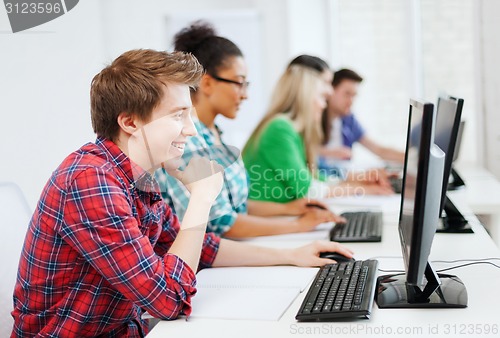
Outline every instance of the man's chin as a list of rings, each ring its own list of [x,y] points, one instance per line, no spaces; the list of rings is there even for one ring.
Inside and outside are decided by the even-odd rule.
[[[173,172],[175,171],[181,166],[182,162],[182,157],[173,157],[175,158],[171,158],[166,161],[162,163],[162,168],[163,168],[168,172]]]

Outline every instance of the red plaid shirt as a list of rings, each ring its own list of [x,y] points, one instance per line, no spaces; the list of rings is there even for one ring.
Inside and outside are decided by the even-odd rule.
[[[20,259],[18,277],[14,293],[14,328],[11,337],[139,337],[147,333],[147,322],[140,318],[145,310],[157,318],[174,319],[181,313],[189,315],[191,297],[196,293],[194,272],[179,257],[167,253],[179,230],[178,219],[161,199],[156,182],[152,176],[144,172],[137,181],[137,166],[110,140],[98,139],[96,144],[89,143],[67,157],[53,174],[44,189],[36,210],[31,220]],[[199,268],[211,266],[218,250],[219,238],[213,235],[206,235],[202,251]]]

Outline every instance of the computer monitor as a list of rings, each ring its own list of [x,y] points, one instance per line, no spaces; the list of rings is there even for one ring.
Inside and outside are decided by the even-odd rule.
[[[455,276],[436,273],[429,264],[428,260],[439,217],[445,156],[444,152],[435,144],[434,139],[436,122],[433,104],[410,100],[410,106],[402,192],[399,223],[399,234],[405,267],[405,273],[401,274],[382,276],[378,278],[378,285],[376,298],[379,308],[438,307],[466,307],[467,301],[467,294],[462,282]]]
[[[453,176],[455,185],[449,185],[450,177],[453,171],[451,168],[461,140],[459,137],[461,130],[461,116],[464,100],[460,98],[450,97],[440,97],[438,100],[435,129],[435,144],[441,148],[445,154],[445,160],[441,199],[440,213],[441,217],[441,225],[438,229],[438,232],[465,233],[472,233],[472,230],[465,219],[447,196],[447,191],[456,189],[461,183],[463,186],[463,180],[455,173]]]
[[[455,170],[452,165],[450,177],[448,184],[448,190],[455,190],[459,188],[465,187],[465,183],[456,170]],[[457,138],[455,148],[454,154],[452,162],[455,162],[457,159],[460,151],[460,147],[462,142],[463,131],[465,127],[465,121],[461,121],[459,126]]]
[[[463,125],[461,123],[461,118],[464,101],[463,99],[450,96],[448,97],[439,97],[437,109],[435,143],[446,153],[444,174],[445,179],[443,182],[443,192],[458,188],[458,185],[453,186],[449,184],[449,179],[452,169],[452,164],[456,159],[455,153],[457,155],[461,140],[461,134],[459,140],[459,135],[463,129]]]

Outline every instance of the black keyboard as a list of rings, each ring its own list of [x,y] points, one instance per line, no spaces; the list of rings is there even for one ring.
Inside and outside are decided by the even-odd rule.
[[[337,264],[331,264],[323,266],[316,276],[295,318],[301,321],[324,320],[339,318],[369,318],[372,308],[374,299],[378,261],[374,260],[367,260],[363,261],[354,261]]]
[[[340,215],[347,219],[347,223],[337,223],[330,231],[330,240],[340,242],[380,242],[382,237],[382,212],[369,212],[363,211],[361,212],[347,212]]]

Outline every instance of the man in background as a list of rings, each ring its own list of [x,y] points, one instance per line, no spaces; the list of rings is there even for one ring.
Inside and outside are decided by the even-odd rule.
[[[404,152],[381,145],[367,136],[363,128],[351,110],[354,99],[357,94],[359,84],[362,82],[363,78],[351,69],[339,69],[334,75],[332,83],[334,91],[333,94],[329,97],[327,109],[323,117],[323,123],[324,141],[320,153],[320,168],[324,167],[324,163],[330,160],[350,160],[352,156],[352,147],[354,143],[358,142],[376,155],[385,160],[403,163],[404,159]]]

